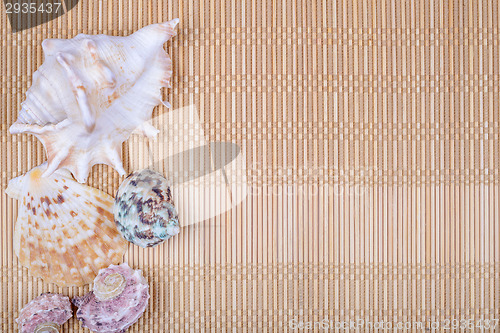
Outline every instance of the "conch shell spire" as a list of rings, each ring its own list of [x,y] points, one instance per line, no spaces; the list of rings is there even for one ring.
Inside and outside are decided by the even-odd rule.
[[[136,130],[149,137],[154,137],[158,131],[149,123],[153,109],[162,101],[161,88],[170,86],[170,79],[172,75],[172,64],[170,58],[163,48],[163,44],[176,34],[175,28],[179,21],[175,19],[168,22],[147,26],[127,37],[116,37],[104,35],[90,35],[80,34],[72,39],[47,39],[42,44],[45,55],[45,61],[33,75],[33,82],[28,91],[17,120],[10,128],[11,134],[24,133],[33,134],[43,143],[48,157],[48,165],[43,176],[49,176],[58,169],[68,169],[80,183],[86,182],[91,167],[96,164],[106,164],[113,167],[121,175],[125,174],[121,158],[122,143]]]

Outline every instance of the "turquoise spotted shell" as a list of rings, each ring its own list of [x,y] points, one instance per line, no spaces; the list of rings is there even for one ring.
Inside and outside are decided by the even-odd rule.
[[[118,229],[125,239],[134,244],[145,248],[155,246],[175,235],[180,231],[177,212],[172,197],[170,188],[166,179],[160,174],[154,171],[147,169],[132,173],[126,178],[119,188],[115,199],[114,210],[114,217]]]

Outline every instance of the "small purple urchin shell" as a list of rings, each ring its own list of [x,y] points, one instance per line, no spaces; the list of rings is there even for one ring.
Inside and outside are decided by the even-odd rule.
[[[82,326],[99,333],[122,333],[139,319],[145,310],[150,296],[148,291],[149,287],[140,270],[134,270],[125,263],[118,265],[112,265],[105,269],[101,269],[98,275],[94,281],[94,290],[84,296],[73,298],[72,303],[79,308],[77,311],[77,318],[82,322]],[[102,296],[101,300],[96,294]]]
[[[64,324],[72,315],[71,305],[69,297],[60,294],[44,293],[31,301],[20,311],[19,316],[16,320],[18,324],[21,333],[30,333],[37,332],[42,326],[46,328],[46,332],[59,332],[59,326]],[[51,330],[49,331],[49,326]]]

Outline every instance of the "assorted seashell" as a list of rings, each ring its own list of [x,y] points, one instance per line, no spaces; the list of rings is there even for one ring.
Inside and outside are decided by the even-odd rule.
[[[14,235],[14,250],[21,264],[29,269],[33,276],[40,277],[46,282],[52,282],[62,287],[71,286],[81,286],[92,282],[100,269],[109,265],[121,263],[128,244],[120,235],[115,225],[112,212],[113,198],[102,191],[80,184],[73,180],[69,172],[59,170],[47,177],[41,177],[48,166],[44,163],[25,174],[10,181],[6,193],[11,197],[20,201]]]
[[[24,306],[16,320],[19,326],[20,333],[57,333],[62,332],[61,327],[68,319],[72,317],[72,311],[69,297],[60,294],[44,293],[34,299]]]
[[[93,284],[93,291],[81,297],[77,297],[72,299],[73,304],[79,308],[76,313],[78,319],[82,322],[82,326],[90,329],[95,332],[102,333],[123,332],[140,318],[144,312],[147,306],[149,298],[149,287],[140,270],[134,270],[125,263],[117,266],[113,265],[100,271]]]
[[[48,158],[48,166],[44,172],[44,176],[49,176],[56,170],[63,168],[69,170],[80,184],[85,182],[93,165],[102,163],[113,167],[122,175],[126,174],[121,159],[121,146],[134,130],[138,130],[148,137],[154,137],[158,132],[149,122],[154,107],[162,103],[161,87],[170,87],[170,80],[172,73],[172,61],[163,48],[164,43],[176,34],[175,28],[179,20],[175,19],[168,22],[146,26],[127,37],[118,37],[103,35],[90,35],[80,34],[72,39],[48,39],[43,41],[42,45],[45,56],[44,62],[33,75],[32,85],[28,90],[17,120],[10,128],[11,134],[26,133],[35,135],[44,145]]]
[[[132,243],[142,247],[151,247],[159,244],[169,238],[178,234],[180,230],[177,211],[174,205],[168,181],[159,173],[148,169],[144,169],[128,176],[120,186],[115,197],[114,214],[115,221],[118,229],[125,239]]]
[[[45,55],[44,63],[33,75],[33,83],[27,93],[17,120],[9,129],[12,134],[27,133],[35,135],[44,145],[48,158],[47,162],[10,181],[6,193],[11,197],[20,201],[14,236],[14,250],[21,264],[29,269],[32,275],[64,287],[85,285],[93,281],[93,291],[71,301],[78,307],[77,316],[83,326],[97,332],[123,332],[140,318],[146,309],[149,298],[149,287],[141,271],[132,269],[125,263],[121,264],[127,245],[120,233],[129,241],[143,247],[153,246],[179,233],[178,215],[173,202],[169,185],[163,176],[151,170],[144,170],[130,175],[120,186],[115,203],[112,197],[96,189],[80,184],[86,182],[91,166],[102,163],[114,167],[121,175],[125,174],[121,158],[121,145],[135,130],[153,138],[159,132],[148,123],[154,107],[161,103],[161,88],[170,86],[172,71],[171,60],[162,45],[176,34],[174,30],[179,20],[175,19],[168,22],[148,26],[127,37],[95,36],[80,34],[72,39],[46,39],[42,45]],[[61,327],[72,315],[71,304],[68,297],[58,294],[45,293],[31,301],[21,310],[17,319],[21,332],[49,333],[60,332]]]

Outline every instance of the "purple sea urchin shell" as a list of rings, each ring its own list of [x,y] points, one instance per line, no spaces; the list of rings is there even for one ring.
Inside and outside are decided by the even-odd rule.
[[[150,296],[148,291],[149,287],[140,270],[134,270],[125,263],[118,265],[112,265],[105,269],[101,269],[98,275],[94,281],[94,290],[99,290],[99,292],[92,291],[84,296],[73,298],[72,303],[79,308],[77,311],[77,318],[82,322],[82,326],[99,333],[119,333],[123,332],[140,318],[145,310]],[[115,278],[120,275],[123,278]],[[100,295],[100,298],[95,295]]]
[[[56,333],[60,331],[59,326],[65,323],[72,315],[71,305],[69,297],[60,294],[44,293],[31,301],[20,311],[19,316],[16,320],[19,326],[21,333],[52,332]],[[45,330],[42,329],[43,326]]]

